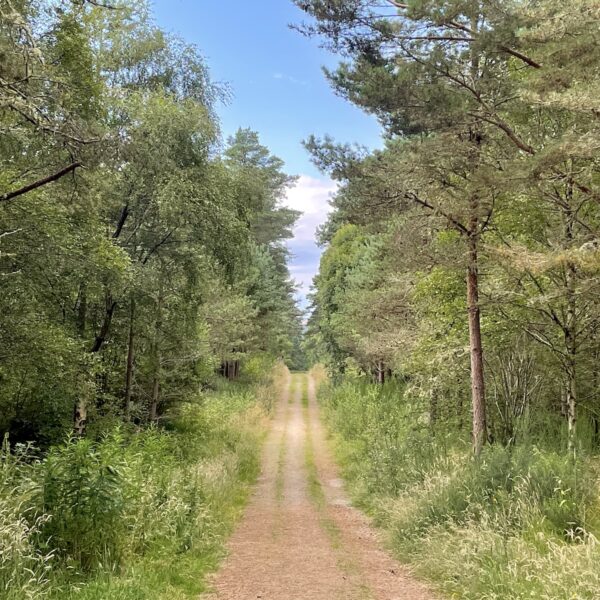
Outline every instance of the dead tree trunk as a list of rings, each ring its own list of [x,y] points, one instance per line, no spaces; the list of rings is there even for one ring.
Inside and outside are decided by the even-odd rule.
[[[90,395],[89,390],[89,382],[83,381],[79,387],[78,397],[74,407],[73,428],[74,435],[78,437],[82,437],[85,435],[88,417],[87,409]]]

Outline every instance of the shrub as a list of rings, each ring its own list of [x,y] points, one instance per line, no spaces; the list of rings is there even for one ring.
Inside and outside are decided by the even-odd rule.
[[[202,570],[214,565],[249,483],[257,476],[261,431],[272,393],[267,385],[253,389],[232,385],[181,406],[167,429],[127,430],[117,427],[97,441],[73,438],[51,449],[42,460],[31,448],[3,448],[0,475],[0,597],[12,600],[49,596],[60,598],[159,598],[161,584],[170,598],[179,585],[191,586],[190,597],[196,597],[202,585]],[[172,581],[193,555],[196,561],[192,585],[182,573],[179,582]],[[141,572],[153,585],[140,584]]]
[[[407,398],[401,385],[394,383],[381,387],[358,381],[347,380],[338,386],[324,385],[320,397],[330,425],[336,435],[345,473],[358,499],[392,535],[394,546],[402,557],[415,563],[423,573],[439,582],[443,589],[462,598],[597,598],[598,575],[594,573],[587,581],[576,581],[576,564],[581,561],[582,568],[591,570],[599,555],[595,534],[599,525],[598,486],[591,458],[576,460],[555,450],[556,445],[551,439],[547,446],[488,446],[477,461],[473,459],[469,447],[459,435],[440,436],[439,430],[433,434],[424,415],[423,407]]]
[[[86,571],[101,565],[111,568],[120,563],[125,532],[123,515],[127,509],[128,464],[123,453],[123,435],[117,430],[96,444],[88,440],[69,439],[64,445],[51,450],[44,464],[43,495],[43,510],[52,515],[43,530],[43,534],[52,541],[59,553]]]

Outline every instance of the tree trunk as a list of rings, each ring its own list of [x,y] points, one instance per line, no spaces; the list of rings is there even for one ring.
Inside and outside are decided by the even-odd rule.
[[[117,306],[117,302],[113,300],[110,290],[106,290],[106,297],[105,302],[106,306],[104,318],[99,332],[90,351],[92,353],[96,353],[101,350],[108,337],[110,330],[115,310]]]
[[[120,215],[115,231],[112,236],[113,239],[118,239],[121,234],[126,221],[130,213],[128,203],[122,209]]]
[[[566,374],[567,378],[566,400],[568,431],[568,448],[569,452],[575,453],[576,441],[577,406],[577,394],[576,371],[578,347],[577,330],[578,326],[577,311],[576,282],[577,275],[576,266],[573,262],[567,261],[565,276],[567,302],[566,323],[564,329],[565,343],[567,354]],[[565,213],[565,245],[569,249],[573,246],[575,218],[575,214],[571,208],[573,200],[573,189],[572,184],[568,183],[566,192],[567,206]]]
[[[238,376],[239,364],[240,363],[236,360],[232,360],[234,361],[229,361],[228,366],[228,378],[231,382],[232,381],[236,380]]]
[[[78,396],[74,404],[73,413],[73,430],[75,436],[80,437],[84,436],[87,420],[87,408],[88,396],[87,398],[88,383],[86,377],[87,370],[85,366],[81,366],[80,373],[82,381],[78,388]],[[84,281],[80,285],[77,309],[77,314],[76,325],[78,334],[81,338],[85,337],[87,314],[87,300],[86,285]]]
[[[87,364],[82,364],[80,371],[81,377],[78,389],[78,396],[74,406],[73,421],[73,432],[76,437],[81,437],[85,436],[88,417],[88,407],[90,400],[94,394],[95,386],[89,373]]]
[[[469,328],[471,365],[472,409],[473,425],[473,450],[475,455],[479,456],[486,441],[487,432],[484,375],[483,353],[481,332],[479,296],[478,249],[478,235],[473,225],[476,225],[476,217],[474,217],[469,238],[469,260],[467,274],[467,297]]]
[[[87,409],[88,403],[92,395],[85,367],[81,371],[84,379],[80,387],[79,396],[76,401],[74,409],[73,427],[76,436],[84,436],[87,422]],[[90,354],[97,354],[102,348],[109,334],[114,312],[117,306],[117,302],[113,300],[111,293],[108,289],[106,292],[106,310],[101,328],[90,351]],[[83,289],[83,295],[80,301],[79,313],[78,317],[80,332],[84,332],[85,328],[85,317],[87,309],[87,303],[85,293],[85,289]]]
[[[135,340],[135,330],[134,326],[135,314],[135,302],[132,296],[130,303],[130,321],[128,343],[127,365],[126,370],[125,394],[124,405],[126,422],[131,419],[132,403],[132,392],[135,352],[134,344]]]
[[[470,347],[472,403],[472,430],[473,450],[476,457],[480,455],[487,438],[486,406],[484,376],[483,351],[481,333],[481,321],[479,299],[478,245],[481,233],[479,218],[480,205],[479,198],[475,193],[470,200],[470,212],[468,242],[467,295]],[[473,144],[472,169],[473,175],[479,166],[482,140],[480,125],[475,125],[471,131],[471,141]],[[476,87],[480,77],[480,50],[477,44],[472,44],[470,48],[471,76]],[[474,32],[478,32],[480,25],[480,15],[477,9],[477,14],[473,14],[471,18],[471,27]]]
[[[109,289],[107,289],[105,303],[106,306],[103,321],[99,331],[90,350],[90,354],[97,354],[102,349],[109,335],[115,310],[117,307],[117,303],[113,298]],[[75,434],[82,437],[85,433],[85,429],[87,421],[87,408],[89,399],[88,394],[83,393],[80,389],[79,399],[75,402],[73,423]],[[79,334],[83,337],[85,336],[87,313],[87,301],[86,286],[83,282],[80,287],[80,296],[77,319],[77,326]],[[116,230],[112,237],[116,239],[120,236],[125,222],[129,214],[128,204],[122,210]],[[82,387],[87,388],[87,380]]]
[[[77,310],[77,331],[80,337],[85,338],[87,315],[87,292],[86,285],[83,281],[80,285],[79,296],[79,300]]]
[[[566,368],[566,404],[568,431],[568,448],[569,452],[575,452],[577,412],[577,384],[576,380],[577,364],[577,326],[576,303],[574,284],[575,274],[575,268],[571,263],[567,267],[566,279],[567,285],[567,321],[565,329],[565,340],[567,353]]]
[[[88,400],[80,389],[78,398],[75,405],[73,428],[75,436],[82,437],[85,435],[87,422],[87,410]]]
[[[568,430],[568,447],[569,453],[575,453],[576,445],[576,433],[577,411],[576,413],[577,401],[576,374],[576,366],[574,357],[570,357],[568,362],[567,371],[566,398],[566,403]]]
[[[163,284],[161,279],[159,294],[157,302],[157,309],[155,327],[155,335],[153,347],[154,353],[153,361],[154,365],[152,395],[150,409],[150,420],[154,422],[158,420],[158,412],[160,401],[160,378],[161,362],[160,339],[162,328],[162,316],[163,294]]]
[[[379,385],[383,385],[385,382],[385,367],[383,361],[379,361],[377,364],[377,381]]]
[[[158,408],[160,400],[160,383],[159,368],[156,368],[153,379],[153,387],[151,404],[150,409],[150,420],[154,422],[158,421]]]
[[[600,430],[600,421],[598,413],[598,403],[597,399],[599,379],[599,371],[598,364],[599,356],[597,344],[597,335],[595,331],[593,338],[594,340],[593,365],[592,372],[593,408],[592,406],[591,416],[593,432],[592,443],[595,450],[598,445]]]

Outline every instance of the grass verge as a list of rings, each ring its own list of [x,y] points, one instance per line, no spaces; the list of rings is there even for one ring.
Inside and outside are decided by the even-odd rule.
[[[4,449],[0,466],[0,597],[7,600],[23,600],[43,598],[66,600],[180,600],[195,598],[206,590],[206,575],[216,569],[224,554],[224,544],[241,513],[259,470],[259,456],[269,408],[276,392],[272,386],[255,387],[227,386],[183,407],[167,428],[130,432],[119,429],[108,433],[100,441],[70,440],[41,459],[29,448]]]
[[[479,462],[473,462],[468,447],[458,439],[433,435],[419,419],[419,410],[397,385],[384,388],[348,381],[337,387],[324,385],[320,396],[326,418],[334,436],[337,455],[356,502],[368,511],[388,533],[391,546],[398,557],[414,566],[417,574],[435,584],[447,597],[468,600],[521,600],[528,598],[547,600],[597,600],[600,596],[600,547],[596,537],[600,528],[599,487],[595,459],[587,457],[574,462],[571,458],[540,445],[507,448],[496,446],[487,449]]]

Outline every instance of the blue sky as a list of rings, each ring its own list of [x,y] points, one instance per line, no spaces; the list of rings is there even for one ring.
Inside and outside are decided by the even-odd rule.
[[[325,220],[328,208],[327,199],[336,187],[312,165],[301,141],[312,134],[333,136],[337,141],[356,142],[372,148],[379,145],[379,128],[376,121],[334,94],[322,73],[322,66],[334,66],[339,59],[318,47],[317,40],[305,38],[287,26],[291,23],[300,23],[306,16],[289,0],[259,0],[255,2],[244,0],[154,0],[154,13],[158,25],[198,45],[208,61],[214,80],[225,83],[231,88],[232,98],[229,104],[218,109],[224,134],[229,135],[240,127],[249,127],[259,132],[262,142],[285,161],[287,172],[300,176],[298,184],[288,195],[286,203],[304,213],[290,245],[294,257],[291,266],[292,274],[301,286],[300,295],[302,301],[318,268],[320,253],[314,242],[314,229]]]

